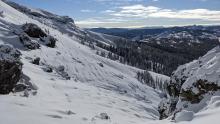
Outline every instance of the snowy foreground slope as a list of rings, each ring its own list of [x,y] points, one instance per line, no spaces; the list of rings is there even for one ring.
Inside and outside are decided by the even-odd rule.
[[[138,69],[101,57],[95,54],[95,51],[80,43],[79,39],[74,36],[68,35],[53,27],[43,23],[39,19],[34,19],[27,15],[18,11],[1,1],[0,2],[0,12],[3,12],[3,16],[0,16],[0,44],[8,44],[20,50],[22,54],[23,72],[26,77],[26,80],[32,84],[37,90],[33,92],[29,91],[17,93],[12,93],[8,95],[1,95],[0,98],[1,123],[10,124],[27,124],[31,123],[36,124],[58,124],[62,123],[67,124],[73,123],[82,124],[106,124],[104,123],[119,124],[146,123],[150,121],[159,119],[159,114],[157,111],[157,106],[161,100],[160,96],[160,92],[140,83],[135,77]],[[17,34],[20,30],[21,26],[26,23],[34,23],[44,30],[48,30],[49,34],[57,39],[56,46],[55,48],[50,48],[44,45],[40,44],[40,49],[31,50],[27,50],[21,43]],[[70,80],[66,80],[62,73],[59,73],[60,66],[70,78]],[[33,59],[38,57],[40,57],[40,65],[36,65],[32,64]],[[48,67],[52,67],[54,70],[51,74],[43,70]],[[41,42],[36,38],[32,38],[32,42]],[[161,77],[161,75],[154,73],[152,73],[154,77]],[[163,79],[170,80],[167,76],[162,76]],[[77,27],[72,24],[72,26],[78,30]],[[52,21],[50,19],[43,21]]]

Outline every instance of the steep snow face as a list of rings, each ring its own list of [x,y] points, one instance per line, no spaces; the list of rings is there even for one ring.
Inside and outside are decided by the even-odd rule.
[[[177,104],[177,109],[183,109],[190,110],[196,112],[200,111],[203,108],[207,105],[207,101],[209,101],[212,95],[220,95],[220,76],[219,78],[220,72],[220,48],[218,45],[217,47],[208,52],[206,55],[190,63],[180,66],[174,74],[174,75],[171,82],[181,83],[178,85],[181,86],[180,93],[180,98]]]
[[[4,17],[0,17],[0,44],[8,44],[18,49],[22,53],[23,71],[24,75],[29,78],[25,79],[39,90],[36,92],[27,91],[4,96],[0,96],[0,111],[5,113],[0,116],[0,121],[9,124],[19,123],[17,124],[32,123],[42,124],[51,123],[64,123],[91,124],[123,124],[142,123],[151,120],[155,120],[159,118],[159,114],[157,111],[157,106],[160,101],[160,93],[157,91],[139,82],[135,77],[137,72],[141,70],[101,57],[95,54],[95,51],[79,43],[81,41],[75,36],[70,36],[53,27],[49,26],[38,19],[32,19],[27,15],[18,11],[1,1],[0,2],[0,11],[3,11]],[[28,51],[19,40],[18,33],[20,32],[21,26],[26,23],[33,23],[37,25],[52,36],[57,39],[56,46],[55,48],[50,48],[41,44],[39,49]],[[33,59],[40,57],[40,65],[36,65],[32,64]],[[49,67],[53,69],[51,73],[50,73],[44,69]],[[30,38],[36,42],[41,42],[39,38]]]
[[[164,108],[162,114],[165,114],[166,117],[172,114],[169,118],[161,121],[155,121],[151,124],[159,124],[161,123],[166,124],[170,124],[171,118],[175,122],[179,122],[182,124],[203,124],[210,123],[218,124],[219,122],[220,108],[219,110],[220,104],[220,76],[219,78],[220,72],[220,47],[217,46],[202,57],[192,62],[181,66],[175,71],[171,77],[171,81],[168,87],[170,90],[171,97],[169,102],[165,100],[161,102],[160,107]],[[178,98],[176,108],[175,104],[176,98]],[[174,106],[170,105],[174,103]]]

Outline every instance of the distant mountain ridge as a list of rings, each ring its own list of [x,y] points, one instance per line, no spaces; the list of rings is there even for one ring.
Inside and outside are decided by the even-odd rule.
[[[198,58],[206,53],[213,48],[220,44],[219,39],[220,41],[220,26],[185,26],[181,27],[169,27],[165,28],[161,27],[150,29],[111,29],[89,29],[95,32],[100,32],[112,35],[123,37],[129,41],[127,43],[129,51],[133,51],[133,53],[131,52],[131,55],[126,55],[131,57],[126,58],[129,62],[132,55],[138,63],[133,62],[132,65],[137,65],[139,68],[152,69],[152,64],[148,64],[153,62],[153,70],[156,72],[163,73],[167,75],[171,75],[172,71],[174,71],[178,66],[186,63]],[[139,55],[142,57],[137,57],[140,52],[137,51],[141,51],[145,54]],[[118,45],[119,49],[127,45]],[[164,58],[164,56],[161,56],[161,53],[165,54],[167,59]],[[130,50],[130,46],[136,46],[131,49]],[[159,64],[160,66],[156,65]]]

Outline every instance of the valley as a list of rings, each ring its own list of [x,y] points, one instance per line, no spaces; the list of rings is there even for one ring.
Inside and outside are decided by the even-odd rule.
[[[220,101],[219,95],[220,87],[220,51],[219,40],[220,26],[193,26],[171,27],[167,28],[163,27],[136,29],[128,29],[118,28],[114,29],[96,28],[85,29],[79,27],[71,17],[58,15],[41,9],[36,9],[22,5],[18,3],[6,0],[0,0],[0,99],[1,123],[8,124],[70,124],[74,123],[79,124],[173,124],[177,123],[186,124],[205,124],[211,121],[214,124],[218,124],[218,117],[220,113],[219,105]]]

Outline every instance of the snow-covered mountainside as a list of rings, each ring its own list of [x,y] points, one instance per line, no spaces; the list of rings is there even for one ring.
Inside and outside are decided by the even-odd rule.
[[[70,124],[74,123],[81,124],[168,124],[176,122],[183,124],[199,124],[207,123],[218,124],[219,120],[220,110],[219,105],[220,101],[219,94],[219,78],[220,47],[217,47],[209,52],[204,56],[188,64],[180,66],[174,73],[168,86],[169,98],[173,100],[175,104],[175,108],[170,108],[173,101],[161,102],[165,94],[158,89],[154,89],[138,81],[136,73],[144,71],[97,55],[97,49],[107,52],[97,46],[89,47],[89,44],[98,42],[109,45],[113,45],[113,40],[121,38],[87,31],[81,29],[74,24],[74,20],[65,16],[60,16],[38,9],[32,9],[9,2],[0,0],[0,88],[1,92],[0,99],[1,123],[10,124],[27,124],[31,123],[35,124]],[[170,78],[166,76],[152,72],[149,72],[153,80],[161,82],[168,82]],[[168,119],[162,120],[158,120],[163,112],[171,115]],[[182,36],[186,34],[178,34]]]
[[[95,42],[100,42],[102,43],[114,45],[113,41],[120,39],[122,38],[120,37],[107,35],[105,34],[96,33],[91,31],[81,29],[75,25],[74,20],[71,18],[67,16],[60,16],[43,10],[39,9],[28,8],[24,6],[18,4],[7,0],[3,0],[3,1],[17,10],[25,14],[29,17],[40,22],[41,23],[50,27],[54,29],[58,30],[62,33],[68,34],[70,36],[74,36],[79,39],[82,40],[90,41]]]
[[[41,10],[25,9],[21,11],[20,8],[13,8],[0,0],[0,45],[5,48],[7,43],[10,49],[15,48],[19,50],[21,54],[20,58],[22,63],[22,77],[16,86],[16,89],[8,95],[0,95],[0,110],[1,112],[0,121],[9,124],[24,124],[28,123],[45,124],[58,124],[62,123],[67,124],[73,123],[82,124],[124,124],[143,123],[158,119],[159,115],[157,108],[160,101],[161,92],[139,82],[136,78],[137,72],[142,70],[119,63],[100,56],[95,53],[96,51],[81,43],[82,39],[78,37],[83,34],[82,32],[86,33],[75,25],[73,20],[67,17],[62,17]],[[153,77],[161,78],[169,81],[169,77],[151,72]],[[10,51],[4,50],[4,55],[7,57]],[[34,12],[33,16],[28,12]],[[108,42],[99,40],[102,42]]]
[[[190,121],[193,119],[196,123],[203,116],[205,118],[209,118],[211,112],[215,116],[220,114],[219,108],[220,82],[220,47],[217,46],[202,57],[192,62],[181,66],[175,71],[171,77],[171,81],[168,87],[168,91],[171,97],[168,102],[166,100],[160,103],[161,108],[163,116],[167,116],[172,115],[172,118],[178,121]]]
[[[186,47],[195,47],[195,48],[199,45],[203,45],[208,44],[207,48],[208,47],[219,44],[219,33],[216,31],[211,30],[207,29],[191,29],[190,27],[186,27],[182,29],[176,29],[168,30],[162,33],[150,36],[139,41],[142,42],[146,42],[153,45],[155,44],[168,47],[178,48],[180,49]]]
[[[212,96],[219,95],[220,87],[220,47],[218,46],[210,51],[204,56],[195,61],[192,62],[185,65],[180,66],[175,72],[171,82],[181,83],[178,85],[181,86],[180,92],[180,96],[179,100],[177,104],[177,109],[183,109],[190,110],[196,112],[200,111],[203,108],[207,105],[207,101],[209,101],[210,100]],[[182,80],[180,81],[175,81],[177,80]]]
[[[199,57],[204,55],[210,50],[220,44],[219,39],[220,35],[220,26],[183,26],[181,27],[166,27],[168,28],[163,27],[144,29],[143,28],[139,29],[102,29],[104,28],[89,29],[92,31],[99,32],[112,35],[123,37],[128,39],[128,43],[127,41],[126,44],[122,44],[116,43],[116,47],[118,52],[117,53],[124,57],[127,63],[128,63],[139,68],[146,69],[146,68],[151,70],[152,66],[148,62],[152,62],[161,66],[157,67],[157,66],[153,67],[153,71],[171,76],[172,72],[176,70],[178,66],[192,61],[199,58]],[[132,61],[130,60],[131,56],[136,56]],[[130,49],[128,50],[132,52],[126,52],[126,49]],[[161,53],[165,54],[165,58]],[[113,53],[117,50],[112,50]],[[121,51],[125,53],[121,54]],[[143,52],[137,52],[141,50]],[[140,58],[137,56],[141,56]]]

